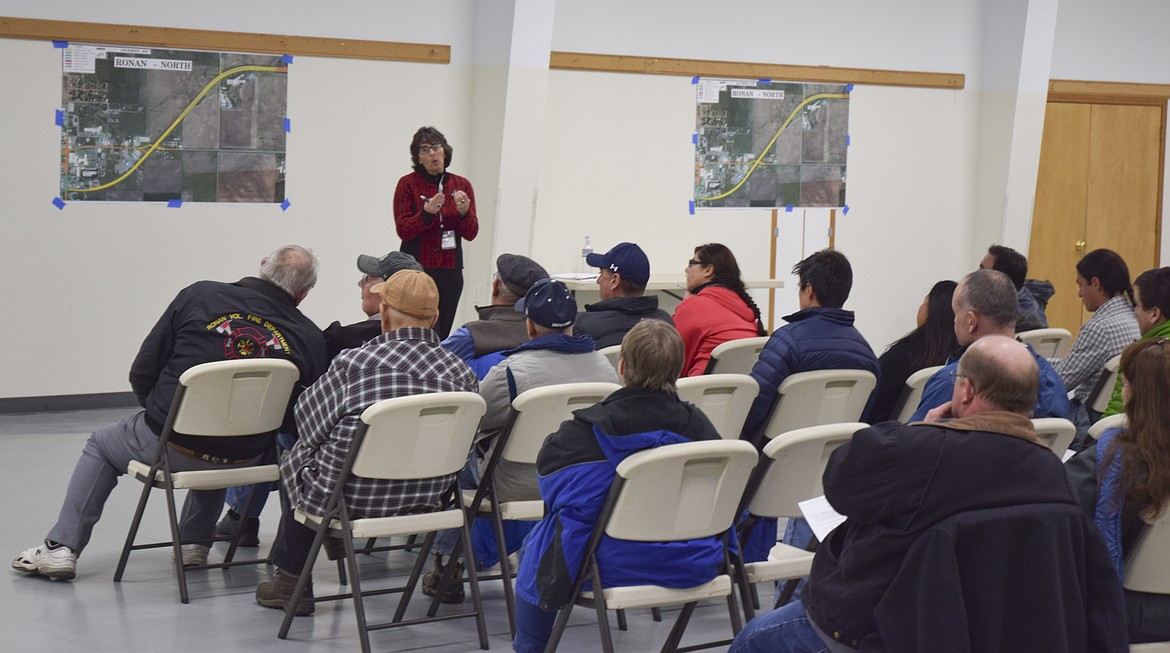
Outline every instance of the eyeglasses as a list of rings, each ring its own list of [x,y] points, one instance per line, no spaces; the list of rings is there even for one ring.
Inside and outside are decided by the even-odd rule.
[[[974,384],[972,379],[967,375],[963,373],[957,369],[950,372],[951,379],[964,378],[971,384],[972,388],[974,388]]]
[[[364,275],[359,281],[359,285],[364,287],[376,284],[382,281],[381,279],[370,275]]]
[[[689,258],[687,267],[698,265],[702,265],[704,264],[700,261],[694,259],[690,259]]]
[[[439,152],[443,150],[443,146],[440,144],[435,144],[433,145],[420,145],[418,150],[419,154],[427,155],[425,154],[435,153]]]

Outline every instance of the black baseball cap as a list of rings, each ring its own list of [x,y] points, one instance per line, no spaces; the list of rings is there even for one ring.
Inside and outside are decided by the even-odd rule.
[[[376,257],[369,255],[359,255],[357,262],[358,269],[365,274],[380,277],[383,281],[387,280],[397,272],[404,270],[422,270],[422,267],[412,255],[397,251],[392,251],[381,257]]]
[[[548,328],[558,329],[573,325],[577,314],[577,304],[569,290],[562,282],[546,278],[538,281],[529,289],[524,298],[517,302],[515,310],[522,313],[535,324]]]

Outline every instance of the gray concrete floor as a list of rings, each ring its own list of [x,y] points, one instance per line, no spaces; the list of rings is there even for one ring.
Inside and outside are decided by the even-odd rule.
[[[121,584],[111,580],[141,486],[123,477],[78,564],[78,577],[73,581],[51,581],[9,570],[0,583],[0,648],[6,651],[36,652],[175,651],[276,651],[292,653],[312,651],[361,650],[351,601],[318,604],[315,616],[296,619],[287,641],[275,637],[284,613],[256,605],[252,596],[256,585],[269,577],[266,566],[192,572],[188,577],[191,603],[180,604],[168,549],[133,553]],[[110,409],[23,415],[0,415],[0,478],[7,495],[1,513],[0,552],[12,557],[41,541],[54,522],[70,475],[88,434],[97,427],[133,413],[129,409]],[[479,650],[473,619],[465,619],[371,633],[373,650],[450,653]],[[677,609],[666,609],[663,623],[653,623],[648,610],[630,612],[628,632],[616,631],[616,619],[609,615],[618,651],[657,651],[668,634]],[[730,638],[730,628],[725,602],[700,604],[688,628],[684,645]],[[511,646],[500,581],[482,583],[491,651],[509,651]],[[599,651],[601,646],[593,610],[576,608],[560,647],[561,651]],[[390,577],[405,574],[411,561],[402,551],[366,556],[362,563],[364,587],[388,586]],[[152,497],[139,539],[168,540],[163,495]],[[338,589],[336,566],[321,556],[314,573],[316,594],[332,593]],[[371,622],[389,620],[397,598],[378,597],[366,603]],[[261,521],[261,551],[266,553],[276,530],[275,500]],[[426,604],[415,597],[407,616],[424,614]],[[226,547],[220,543],[212,553],[212,561],[221,558]]]

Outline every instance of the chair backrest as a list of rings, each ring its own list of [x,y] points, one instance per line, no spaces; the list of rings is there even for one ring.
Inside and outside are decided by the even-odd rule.
[[[1124,588],[1132,591],[1163,594],[1170,594],[1170,508],[1153,523],[1147,526],[1136,542],[1125,564],[1123,582]]]
[[[779,387],[776,404],[763,431],[764,437],[769,439],[781,433],[812,426],[859,421],[877,380],[873,373],[861,370],[819,370],[789,375]]]
[[[535,464],[540,448],[548,435],[558,430],[563,421],[571,419],[573,411],[597,404],[621,387],[619,384],[600,382],[560,384],[529,389],[516,397],[511,404],[515,414],[508,428],[508,432],[501,455],[504,460],[519,463]]]
[[[1111,428],[1121,428],[1127,426],[1128,422],[1127,417],[1124,413],[1121,413],[1100,419],[1091,426],[1088,431],[1088,435],[1094,439],[1098,439],[1103,432]]]
[[[763,517],[799,517],[801,513],[797,503],[823,495],[822,477],[830,456],[837,448],[850,441],[854,433],[868,425],[859,421],[810,427],[784,433],[771,440],[764,448],[762,464],[768,466],[761,471],[763,475],[748,502],[747,508],[752,514]]]
[[[615,372],[619,372],[619,361],[621,346],[620,344],[603,348],[598,350],[611,364]]]
[[[746,417],[759,390],[757,382],[751,376],[740,374],[712,374],[680,378],[677,383],[678,397],[699,407],[724,439],[739,439]]]
[[[901,422],[906,422],[912,417],[921,401],[925,385],[934,374],[944,366],[939,365],[922,369],[910,375],[905,382],[906,387],[901,395],[898,408],[893,415],[894,419]]]
[[[605,533],[614,538],[637,541],[679,541],[713,536],[726,531],[732,526],[747,481],[759,456],[751,443],[740,440],[719,440],[672,444],[632,454],[619,464],[616,471],[621,480],[621,487],[607,521],[602,515]]]
[[[705,374],[724,373],[750,374],[769,336],[760,336],[733,340],[718,345],[712,351]]]
[[[486,410],[486,404],[480,394],[469,392],[441,392],[386,399],[370,406],[360,415],[365,431],[355,436],[355,443],[359,444],[351,473],[362,477],[389,480],[432,478],[457,472],[465,465],[479,421]]]
[[[1071,343],[1072,336],[1069,331],[1061,328],[1048,328],[1020,332],[1015,335],[1018,339],[1028,344],[1035,350],[1037,354],[1045,358],[1054,358],[1063,357],[1067,352]]]
[[[1069,420],[1061,418],[1034,418],[1032,421],[1036,435],[1042,441],[1058,456],[1063,456],[1075,437],[1076,433],[1076,425]]]
[[[1089,408],[1098,413],[1102,413],[1107,409],[1115,387],[1121,358],[1120,354],[1107,360],[1092,394]]]
[[[205,436],[243,436],[272,432],[279,428],[285,417],[293,389],[301,374],[296,365],[285,359],[258,358],[210,362],[191,367],[179,377],[179,387],[176,391],[176,405],[172,405],[172,430],[183,434]]]

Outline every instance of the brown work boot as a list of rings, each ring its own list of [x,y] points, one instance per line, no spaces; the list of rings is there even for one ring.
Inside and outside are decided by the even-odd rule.
[[[443,604],[459,604],[464,602],[465,596],[462,579],[464,571],[462,563],[455,562],[455,568],[446,590],[440,599]],[[443,576],[445,569],[441,556],[437,555],[434,568],[421,579],[421,588],[424,595],[433,597],[436,593]]]
[[[256,600],[260,605],[275,609],[286,610],[293,596],[299,577],[277,568],[274,580],[259,584],[256,590]],[[307,616],[313,614],[315,607],[313,600],[313,591],[311,578],[296,609],[296,616]]]

